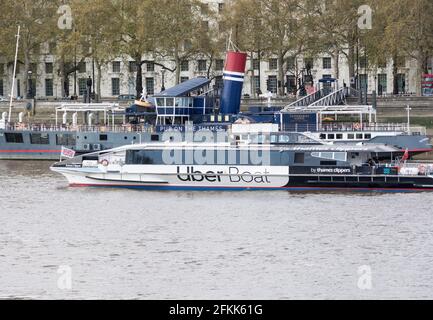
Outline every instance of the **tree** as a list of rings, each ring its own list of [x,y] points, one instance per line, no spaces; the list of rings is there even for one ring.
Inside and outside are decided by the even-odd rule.
[[[419,0],[415,1],[403,0],[387,1],[381,0],[378,9],[381,19],[385,20],[385,25],[382,42],[386,49],[384,51],[394,59],[394,69],[397,69],[397,60],[400,56],[409,57],[415,60],[417,64],[417,74],[416,91],[417,95],[421,95],[421,85],[422,73],[427,73],[427,61],[433,54],[433,2],[429,0]]]
[[[251,94],[256,95],[258,88],[255,88],[255,83],[254,79],[255,75],[254,60],[257,58],[259,62],[259,77],[260,75],[260,62],[263,52],[269,48],[269,44],[266,37],[264,37],[265,29],[263,22],[261,10],[261,0],[238,0],[228,2],[225,9],[220,24],[225,27],[223,35],[228,39],[230,37],[235,45],[241,50],[248,53],[251,65],[250,64],[251,76]]]
[[[203,20],[209,12],[206,6],[200,0],[151,0],[153,11],[152,19],[156,21],[157,38],[154,44],[157,48],[157,53],[160,57],[173,59],[174,63],[175,80],[176,84],[180,83],[180,68],[182,61],[190,59],[193,56],[202,51],[203,37],[207,31],[207,27]]]
[[[115,9],[114,19],[119,22],[119,26],[118,30],[119,36],[120,53],[135,60],[136,70],[136,96],[139,97],[143,90],[143,83],[142,66],[147,62],[146,57],[153,52],[158,40],[160,32],[157,28],[158,27],[157,20],[155,16],[155,8],[152,0],[118,0],[120,1],[112,1]]]
[[[32,62],[36,62],[39,57],[43,45],[53,38],[56,29],[57,19],[56,13],[59,7],[59,1],[55,0],[23,0],[19,1],[9,0],[2,0],[2,9],[0,13],[1,28],[0,33],[0,45],[4,54],[6,55],[8,59],[12,59],[16,41],[15,37],[17,30],[17,25],[21,26],[20,48],[19,55],[19,62],[24,65],[25,78],[24,85],[25,91],[28,92],[28,85]]]
[[[317,35],[316,40],[316,46],[317,52],[324,53],[328,53],[333,57],[334,63],[334,72],[336,77],[339,78],[339,59],[340,55],[346,56],[349,68],[349,77],[352,78],[355,76],[355,68],[358,63],[358,57],[360,46],[360,41],[363,31],[359,30],[358,23],[360,16],[358,12],[359,7],[365,4],[366,0],[331,0],[325,2],[319,3],[314,6],[311,17],[316,23],[311,23],[311,32]],[[309,0],[313,2],[318,1]]]
[[[115,58],[120,50],[119,43],[118,29],[120,26],[119,22],[115,19],[116,8],[112,1],[100,0],[94,0],[90,2],[86,0],[75,0],[71,3],[74,16],[75,31],[83,42],[87,43],[86,50],[88,49],[87,55],[93,58],[96,68],[96,73],[97,77],[96,82],[97,93],[100,98],[101,95],[101,85],[102,67],[106,65]]]

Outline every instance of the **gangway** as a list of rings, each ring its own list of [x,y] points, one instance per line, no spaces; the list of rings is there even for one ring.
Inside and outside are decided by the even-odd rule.
[[[316,101],[323,98],[326,95],[325,90],[326,92],[325,88],[320,90],[316,91],[313,93],[301,98],[294,102],[288,105],[282,110],[283,112],[290,109],[294,107],[305,107],[310,105]]]
[[[339,89],[320,99],[309,105],[309,107],[326,106],[332,106],[343,105],[347,104],[346,101],[347,97],[354,96],[358,96],[359,94],[360,93],[356,90],[352,88],[348,87],[344,87],[340,89]]]

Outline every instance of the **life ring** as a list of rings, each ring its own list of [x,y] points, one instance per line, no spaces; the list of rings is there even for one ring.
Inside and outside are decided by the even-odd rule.
[[[101,161],[101,164],[105,167],[107,167],[109,165],[109,161],[105,159]]]
[[[359,123],[355,123],[354,125],[354,129],[356,130],[360,130],[361,129],[361,125]]]
[[[419,164],[418,169],[419,174],[424,175],[426,174],[426,167],[424,165],[420,165]]]

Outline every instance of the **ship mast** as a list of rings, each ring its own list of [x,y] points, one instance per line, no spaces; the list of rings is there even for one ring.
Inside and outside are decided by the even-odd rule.
[[[10,99],[9,111],[8,118],[8,123],[12,122],[11,121],[11,114],[12,110],[13,96],[15,85],[16,69],[17,65],[18,51],[19,47],[20,31],[20,24],[18,27],[18,32],[16,36],[17,37],[16,48],[14,64],[14,68],[13,73],[11,90]]]

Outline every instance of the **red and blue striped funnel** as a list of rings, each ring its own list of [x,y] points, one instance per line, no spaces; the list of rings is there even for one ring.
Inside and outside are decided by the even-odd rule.
[[[240,107],[243,84],[244,80],[247,57],[246,53],[237,52],[229,51],[227,55],[223,78],[224,82],[223,93],[222,91],[220,113],[225,114],[238,114],[240,111]]]

